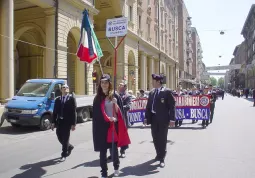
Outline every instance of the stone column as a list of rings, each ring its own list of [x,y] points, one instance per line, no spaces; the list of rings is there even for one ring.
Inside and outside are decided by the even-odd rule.
[[[149,71],[149,76],[148,74],[149,80],[149,85],[148,83],[149,89],[152,89],[152,79],[151,75],[155,73],[154,67],[155,63],[154,65],[154,61],[153,57],[150,56],[149,59],[149,68],[150,66]]]
[[[175,67],[174,66],[170,66],[170,85],[172,89],[175,89],[175,83],[174,85],[175,79],[174,80],[175,75]]]
[[[146,90],[147,88],[147,76],[146,78],[147,74],[146,70],[147,64],[147,57],[145,53],[143,52],[142,52],[140,57],[141,63],[141,67],[140,65],[141,69],[141,75],[139,83],[140,81],[141,83],[141,89]]]
[[[166,87],[172,89],[172,86],[170,82],[171,74],[169,70],[170,66],[166,64]]]
[[[2,19],[1,30],[2,34],[9,37],[10,38],[3,38],[2,36],[1,40],[2,44],[1,43],[2,51],[1,58],[2,62],[1,63],[1,78],[2,76],[1,85],[1,98],[5,99],[8,98],[13,97],[14,93],[14,44],[13,40],[14,36],[14,4],[13,0],[5,0],[0,2],[2,3],[1,10],[1,21]]]
[[[55,8],[50,8],[45,10],[46,17],[45,20],[46,42],[46,46],[50,48],[55,49],[55,12]],[[44,76],[47,78],[53,78],[54,76],[55,55],[55,51],[47,49],[46,50],[46,51],[44,59],[45,59],[44,66]]]

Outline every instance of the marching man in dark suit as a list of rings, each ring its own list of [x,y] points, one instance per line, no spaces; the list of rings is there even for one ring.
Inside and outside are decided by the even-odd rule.
[[[170,90],[165,88],[162,86],[163,80],[163,76],[154,74],[152,76],[152,84],[154,89],[149,93],[149,96],[146,108],[145,118],[146,118],[147,125],[151,125],[151,131],[156,153],[157,154],[155,159],[156,161],[160,161],[160,166],[163,167],[165,166],[164,160],[166,155],[166,149],[168,130],[168,126],[173,127],[175,126],[175,100]]]
[[[56,132],[58,139],[62,146],[62,148],[61,161],[65,161],[66,159],[71,153],[74,147],[69,142],[70,134],[70,130],[74,131],[75,130],[76,122],[76,102],[74,97],[70,94],[69,93],[69,88],[67,85],[63,85],[61,89],[62,89],[62,96],[56,98],[53,113],[53,118],[52,129],[53,131],[56,126]]]

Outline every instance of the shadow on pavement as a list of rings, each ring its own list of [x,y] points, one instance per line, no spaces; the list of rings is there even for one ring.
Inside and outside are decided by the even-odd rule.
[[[83,163],[76,166],[70,169],[76,169],[80,167],[100,167],[100,160],[98,159],[96,160],[95,160],[88,162]]]
[[[152,127],[148,126],[132,126],[127,129],[150,129]]]
[[[43,161],[31,164],[24,165],[20,167],[20,170],[26,170],[23,173],[17,174],[11,178],[39,178],[43,176],[47,171],[42,168],[45,167],[53,165],[60,163],[59,160],[61,158],[54,158],[56,159],[46,160],[48,161]]]
[[[254,99],[252,98],[243,98],[246,100],[252,102],[254,102]]]
[[[156,162],[154,160],[150,160],[146,162],[144,162],[144,163],[133,166],[129,166],[121,169],[120,171],[122,172],[119,176],[119,177],[132,176],[132,175],[135,176],[145,176],[158,173],[159,171],[158,172],[157,167],[160,165],[151,165],[151,164]]]
[[[175,142],[170,140],[167,140],[167,144],[173,145]],[[153,141],[150,141],[150,143],[153,143]]]
[[[15,135],[26,134],[34,132],[38,132],[40,131],[38,127],[17,127],[7,126],[5,127],[0,127],[0,134],[6,134]]]
[[[176,127],[170,128],[168,129],[173,129],[173,130],[177,129],[178,130],[183,130],[181,129],[186,130],[202,130],[206,128],[200,127],[184,127],[180,126],[182,127]]]

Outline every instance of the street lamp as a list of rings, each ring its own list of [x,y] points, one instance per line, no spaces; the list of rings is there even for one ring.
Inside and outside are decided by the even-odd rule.
[[[226,33],[224,31],[220,31],[220,35],[224,35]]]

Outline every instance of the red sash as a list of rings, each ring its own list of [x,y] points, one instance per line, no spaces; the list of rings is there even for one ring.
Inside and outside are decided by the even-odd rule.
[[[117,117],[118,121],[118,135],[116,131],[114,122],[111,122],[109,117],[107,115],[105,111],[105,100],[103,100],[101,104],[101,110],[104,118],[106,122],[110,122],[110,126],[108,130],[107,137],[107,141],[108,143],[112,143],[112,141],[117,142],[117,146],[120,147],[129,145],[131,143],[130,140],[122,115],[119,106],[118,109]],[[111,137],[113,137],[112,134],[114,134],[114,139]],[[113,104],[114,110],[115,112],[115,107]]]

